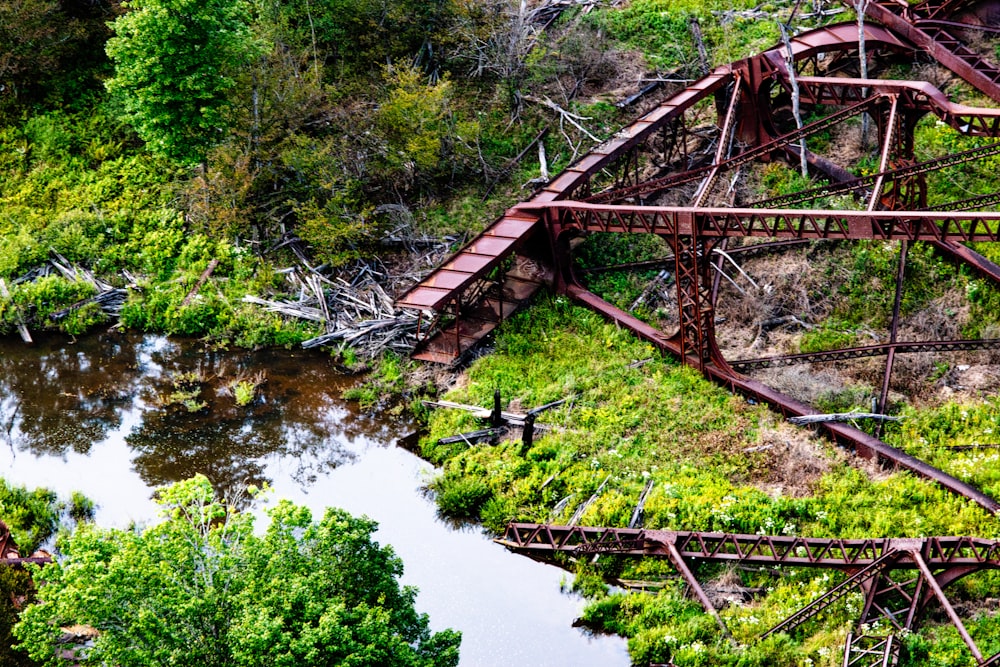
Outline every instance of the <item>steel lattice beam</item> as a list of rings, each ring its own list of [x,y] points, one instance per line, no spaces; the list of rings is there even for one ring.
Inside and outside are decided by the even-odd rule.
[[[1000,240],[1000,212],[859,211],[831,210],[704,208],[659,207],[631,205],[605,205],[571,202],[531,203],[517,205],[516,210],[540,215],[548,211],[548,225],[556,237],[566,232],[644,233],[706,237],[749,237],[811,239],[987,242]]]
[[[1000,339],[912,342],[900,342],[858,347],[811,353],[805,353],[755,359],[744,359],[728,361],[729,365],[734,369],[742,372],[775,367],[782,367],[810,363],[825,363],[887,355],[891,349],[898,353],[937,353],[996,349],[1000,348]]]
[[[664,544],[673,543],[684,558],[705,562],[734,562],[776,565],[846,568],[868,567],[892,552],[900,552],[892,567],[896,569],[918,569],[919,565],[910,552],[917,552],[928,566],[934,568],[973,565],[982,569],[1000,569],[1000,541],[982,538],[963,537],[891,538],[865,539],[810,538],[792,536],[757,535],[598,527],[567,526],[525,523],[510,523],[503,537],[497,542],[515,551],[530,553],[611,554],[627,556],[667,557]]]

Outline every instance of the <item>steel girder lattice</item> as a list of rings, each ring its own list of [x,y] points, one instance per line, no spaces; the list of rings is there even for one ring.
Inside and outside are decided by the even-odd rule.
[[[1000,340],[898,341],[896,337],[907,243],[923,240],[999,283],[1000,267],[962,244],[1000,240],[1000,191],[927,207],[927,175],[1000,154],[1000,141],[923,161],[915,160],[914,126],[926,114],[968,137],[1000,138],[1000,109],[958,105],[928,82],[844,77],[837,72],[858,53],[857,24],[826,26],[791,38],[788,51],[783,46],[717,69],[666,99],[569,167],[524,203],[513,208],[399,301],[401,305],[430,311],[431,319],[452,311],[456,325],[438,334],[429,328],[419,358],[449,362],[461,356],[488,326],[460,325],[483,280],[491,276],[502,288],[523,279],[523,273],[497,271],[511,256],[542,268],[543,281],[702,371],[707,377],[793,417],[813,413],[810,407],[738,372],[770,366],[834,361],[880,355],[887,356],[880,406],[884,408],[894,354],[997,348]],[[516,551],[668,557],[698,599],[725,629],[694,576],[693,563],[717,561],[836,568],[849,573],[845,581],[768,632],[789,632],[843,596],[860,590],[866,602],[855,633],[848,635],[844,667],[887,667],[900,658],[899,633],[914,627],[929,604],[940,604],[980,665],[1000,664],[1000,654],[984,659],[942,590],[969,572],[998,567],[997,542],[970,538],[834,540],[512,524],[502,542]],[[884,344],[811,354],[726,362],[716,342],[712,259],[730,237],[784,239],[771,247],[817,239],[877,239],[901,242],[890,340]],[[604,301],[578,283],[569,242],[571,237],[596,232],[659,234],[667,242],[676,282],[678,331],[671,336]],[[869,54],[931,58],[1000,103],[1000,71],[961,42],[962,17],[972,0],[926,0],[919,4],[885,0],[868,4],[865,38]],[[734,205],[734,196],[721,185],[755,161],[801,158],[799,143],[863,113],[875,118],[880,148],[875,172],[860,177],[806,148],[808,168],[829,183],[789,195]],[[932,480],[997,514],[1000,504],[983,492],[848,425],[828,424],[822,427],[836,441]],[[820,118],[793,130],[779,120],[790,92],[789,61],[795,69],[802,104],[820,113]],[[865,210],[823,209],[823,203],[841,196],[853,196]],[[706,107],[719,112],[714,127],[705,127]],[[713,150],[698,150],[707,139]]]
[[[762,634],[761,638],[780,632],[790,633],[848,595],[859,591],[865,601],[856,623],[857,630],[847,636],[844,665],[894,665],[898,659],[901,646],[897,637],[916,628],[924,613],[933,602],[941,607],[979,664],[992,664],[1000,659],[1000,654],[985,659],[943,590],[961,578],[978,571],[1000,568],[1000,541],[965,537],[854,539],[828,539],[770,535],[751,535],[510,523],[504,536],[496,541],[514,551],[545,557],[560,552],[576,556],[598,554],[669,559],[708,613],[712,614],[728,634],[725,624],[700,585],[695,573],[697,563],[738,563],[748,565],[813,567],[840,570],[849,574],[845,580]]]
[[[454,362],[545,282],[700,369],[709,378],[770,404],[787,416],[814,412],[805,405],[736,372],[771,365],[843,359],[886,353],[887,361],[881,403],[884,407],[894,354],[929,349],[940,351],[991,347],[993,341],[899,341],[895,338],[901,283],[897,286],[892,338],[877,350],[854,348],[826,353],[824,357],[737,361],[729,365],[719,352],[714,325],[713,252],[726,238],[751,237],[786,239],[873,239],[928,242],[994,280],[1000,280],[1000,268],[962,244],[970,241],[1000,241],[1000,213],[976,210],[1000,200],[1000,193],[981,195],[926,211],[926,174],[1000,154],[1000,142],[924,161],[914,161],[913,127],[927,113],[964,135],[1000,138],[1000,109],[957,105],[929,82],[842,77],[835,72],[858,52],[858,27],[854,23],[828,26],[790,38],[791,58],[783,46],[720,68],[666,99],[572,165],[523,204],[514,207],[398,302],[430,313],[419,359]],[[674,253],[678,332],[666,335],[582,288],[574,272],[569,238],[593,232],[659,233]],[[863,113],[874,116],[882,147],[876,172],[859,178],[829,160],[806,150],[810,169],[828,179],[830,184],[788,196],[732,207],[732,196],[720,191],[721,174],[735,174],[754,161],[799,157],[798,141],[834,127]],[[949,21],[972,3],[962,0],[910,6],[888,1],[868,5],[871,19],[864,27],[868,53],[908,58],[927,53],[994,99],[1000,100],[1000,72],[959,44],[945,28],[926,21]],[[925,476],[997,513],[1000,504],[980,491],[847,425],[827,425],[822,428],[838,442]],[[793,63],[803,104],[820,112],[820,118],[797,129],[783,130],[779,117],[790,86],[788,62]],[[865,211],[815,209],[824,199],[846,193],[863,201]],[[504,270],[512,257],[538,268],[531,283],[521,270]],[[705,125],[706,107],[719,110],[715,128]],[[696,148],[706,136],[715,144],[707,153]],[[499,292],[483,289],[486,279],[499,283]],[[649,162],[659,173],[649,175],[641,160]],[[693,195],[682,186],[699,183]],[[786,208],[808,202],[813,209]]]

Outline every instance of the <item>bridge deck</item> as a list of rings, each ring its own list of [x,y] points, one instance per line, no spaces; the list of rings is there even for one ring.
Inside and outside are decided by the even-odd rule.
[[[399,306],[422,309],[442,310],[458,295],[476,281],[484,278],[505,259],[513,254],[522,240],[536,229],[540,224],[539,218],[529,213],[511,210],[455,254],[448,262],[436,269],[397,302]]]

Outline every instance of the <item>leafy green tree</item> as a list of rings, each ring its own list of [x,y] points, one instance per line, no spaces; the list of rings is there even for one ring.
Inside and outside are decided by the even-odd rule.
[[[84,622],[101,632],[82,664],[133,666],[261,666],[328,665],[424,667],[452,667],[457,664],[460,634],[449,630],[431,634],[427,617],[414,611],[415,590],[398,584],[403,565],[390,549],[371,541],[375,523],[331,508],[316,523],[308,510],[283,501],[270,511],[271,524],[261,537],[253,533],[253,517],[218,502],[207,478],[199,476],[164,489],[158,497],[165,521],[143,530],[104,530],[85,525],[65,541],[63,560],[38,571],[40,603],[26,609],[14,632],[30,655],[42,665],[61,665],[57,645],[60,625]]]
[[[114,37],[108,41],[106,49],[115,66],[114,76],[107,82],[108,91],[117,96],[136,131],[153,151],[187,162],[203,160],[207,149],[225,139],[225,111],[228,105],[227,94],[233,86],[235,73],[254,57],[255,47],[249,28],[249,12],[243,0],[133,0],[124,4],[130,10],[113,23]]]
[[[54,534],[60,524],[60,514],[63,508],[54,492],[41,488],[33,490],[11,485],[0,477],[0,517],[7,525],[22,555],[29,555]],[[16,621],[20,606],[33,599],[34,589],[28,571],[0,565],[0,667],[17,667],[33,665],[26,655],[12,647],[11,629]]]

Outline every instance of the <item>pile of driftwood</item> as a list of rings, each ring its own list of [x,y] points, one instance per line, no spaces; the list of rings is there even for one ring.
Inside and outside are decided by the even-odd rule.
[[[324,326],[325,333],[302,343],[305,349],[328,345],[350,346],[363,356],[374,357],[386,349],[404,353],[410,351],[416,343],[417,316],[416,312],[396,309],[392,298],[382,285],[390,286],[399,279],[389,275],[384,268],[373,262],[358,265],[350,279],[343,276],[328,278],[316,272],[307,273],[297,269],[286,272],[286,277],[299,296],[294,300],[265,299],[251,295],[244,296],[244,301],[263,307],[266,311],[319,323]]]
[[[43,277],[57,273],[72,282],[83,282],[89,284],[96,290],[97,294],[53,313],[48,316],[51,321],[57,322],[63,319],[71,313],[92,303],[96,303],[107,316],[117,319],[128,296],[127,289],[117,288],[98,278],[89,270],[74,264],[52,248],[50,249],[51,257],[46,263],[33,269],[11,282],[15,285],[36,280]],[[17,322],[17,328],[24,342],[33,343],[26,320],[22,319]],[[0,297],[11,298],[6,283],[0,278]],[[127,272],[122,272],[130,287],[136,287],[136,279]]]
[[[127,288],[116,288],[110,284],[95,277],[91,271],[73,264],[54,250],[50,250],[54,258],[48,262],[65,278],[73,282],[85,282],[93,286],[97,291],[96,295],[71,305],[50,315],[50,320],[57,321],[64,318],[70,313],[91,303],[97,303],[105,314],[116,319],[120,314],[128,295]],[[138,287],[135,279],[125,271],[124,275],[130,287]]]
[[[403,249],[409,258],[391,271],[381,260],[360,261],[336,274],[331,273],[326,265],[314,267],[308,263],[303,242],[290,233],[273,249],[289,246],[299,259],[301,264],[279,271],[289,283],[292,298],[264,298],[248,294],[242,300],[283,316],[323,324],[323,334],[303,342],[304,349],[333,345],[352,348],[363,357],[374,358],[386,349],[408,354],[417,342],[418,315],[417,311],[396,309],[392,296],[423,278],[427,271],[440,263],[456,243],[461,244],[465,239],[457,237],[434,238],[414,232],[412,213],[403,205],[384,205],[378,211],[392,222],[392,229],[382,239],[382,246]]]

